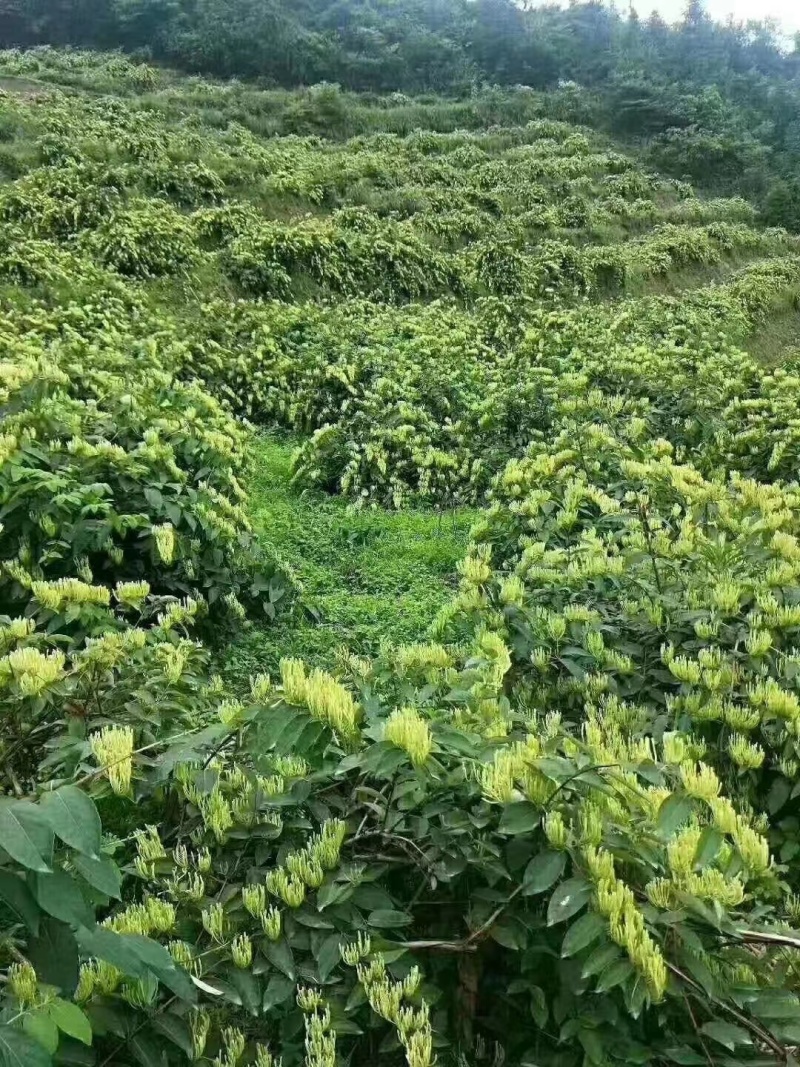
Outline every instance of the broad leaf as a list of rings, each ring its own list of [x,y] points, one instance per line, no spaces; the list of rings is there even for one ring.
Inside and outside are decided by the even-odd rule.
[[[379,909],[369,913],[367,920],[370,926],[381,928],[395,928],[407,925],[412,922],[412,917],[408,913],[390,909]]]
[[[40,909],[24,880],[7,869],[0,869],[0,899],[10,910],[18,921],[25,924],[31,933],[37,934],[39,930],[40,918]]]
[[[94,921],[94,913],[87,903],[74,879],[63,870],[56,868],[50,873],[38,873],[31,876],[33,891],[37,902],[44,911],[56,918],[75,927],[91,925]]]
[[[273,966],[288,978],[294,981],[296,977],[294,961],[290,947],[283,938],[275,942],[267,941],[262,948],[262,952]]]
[[[281,974],[274,974],[269,980],[263,999],[263,1010],[267,1013],[273,1008],[284,1003],[294,996],[295,986],[294,981]]]
[[[528,895],[542,893],[551,887],[562,875],[566,864],[566,853],[562,851],[548,850],[540,853],[531,860],[526,869],[523,878],[523,894]]]
[[[51,1055],[55,1054],[59,1045],[59,1032],[57,1026],[48,1013],[47,1008],[36,1008],[22,1017],[22,1028],[27,1035],[39,1044]]]
[[[634,968],[630,961],[626,958],[616,961],[604,970],[599,979],[596,988],[596,993],[604,993],[623,983],[635,973]]]
[[[148,970],[131,942],[131,935],[123,935],[101,927],[79,930],[76,936],[81,950],[85,955],[94,956],[114,965],[126,975],[134,978],[143,977]]]
[[[705,1023],[701,1028],[701,1033],[711,1038],[733,1052],[738,1045],[751,1045],[752,1041],[748,1031],[740,1027],[724,1021],[715,1020]]]
[[[92,1029],[89,1020],[82,1010],[76,1004],[64,1000],[59,997],[48,1003],[48,1010],[51,1018],[60,1030],[79,1041],[87,1045],[92,1044]]]
[[[75,936],[67,924],[45,915],[41,922],[39,934],[28,942],[26,953],[41,980],[56,987],[65,995],[71,995],[77,985],[78,977],[78,948]]]
[[[2,1025],[0,1029],[0,1067],[51,1067],[51,1057],[44,1047],[14,1026]]]
[[[95,858],[79,854],[72,856],[72,861],[76,869],[91,886],[106,896],[121,900],[121,874],[118,867],[111,857],[105,855],[101,855]]]
[[[88,795],[76,786],[66,785],[55,791],[46,793],[42,796],[41,809],[54,832],[63,842],[82,854],[93,857],[99,854],[102,840],[102,829],[100,819],[94,803]]]
[[[671,837],[679,827],[688,822],[692,815],[694,809],[690,798],[680,794],[672,794],[664,800],[659,809],[657,820],[657,828],[662,837],[667,838]]]
[[[514,835],[533,832],[539,826],[541,818],[541,810],[529,801],[521,801],[507,805],[501,816],[498,829],[500,833]]]
[[[52,831],[37,808],[32,804],[23,802],[0,800],[0,846],[14,859],[24,867],[34,871],[49,872],[52,847]]]
[[[591,895],[591,887],[583,878],[572,878],[558,886],[550,900],[547,913],[547,925],[554,925],[570,918],[584,907]]]
[[[340,961],[340,947],[341,935],[333,934],[323,940],[315,954],[321,983],[325,983]]]
[[[573,956],[587,947],[606,931],[607,925],[602,916],[595,912],[590,912],[580,917],[568,930],[563,941],[561,953],[563,957]]]

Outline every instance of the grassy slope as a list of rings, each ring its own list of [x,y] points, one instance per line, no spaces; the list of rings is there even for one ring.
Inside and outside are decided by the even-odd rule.
[[[249,484],[254,525],[295,571],[303,587],[302,605],[295,613],[264,629],[253,627],[226,649],[221,672],[232,681],[242,682],[257,671],[275,671],[281,656],[301,656],[313,666],[331,667],[338,649],[345,645],[351,652],[369,654],[377,649],[382,639],[398,645],[422,639],[438,608],[449,598],[455,585],[457,562],[462,558],[475,513],[465,509],[443,515],[428,511],[387,512],[380,510],[354,511],[345,501],[292,486],[290,472],[292,443],[264,436],[256,441],[256,476]]]

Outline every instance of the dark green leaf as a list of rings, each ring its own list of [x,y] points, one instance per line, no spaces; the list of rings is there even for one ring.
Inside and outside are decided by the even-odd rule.
[[[125,935],[127,940],[144,965],[153,975],[176,995],[186,1002],[193,1003],[196,999],[196,990],[187,972],[176,965],[166,948],[150,938],[139,935]]]
[[[94,803],[88,795],[76,786],[66,785],[55,791],[45,793],[42,797],[41,810],[55,834],[65,843],[80,853],[89,856],[96,856],[100,852],[102,837],[101,822]]]
[[[493,924],[490,930],[490,936],[500,944],[507,948],[517,951],[523,950],[527,947],[529,932],[523,924],[512,917],[508,917]]]
[[[46,872],[50,870],[49,862],[52,849],[52,832],[39,811],[33,804],[7,800],[0,800],[0,846],[14,859],[24,867],[39,872]]]
[[[59,1043],[59,1032],[57,1026],[44,1008],[37,1008],[22,1018],[22,1028],[27,1035],[39,1044],[52,1056],[57,1050]]]
[[[532,895],[544,892],[552,886],[562,875],[566,864],[566,852],[551,850],[547,850],[540,853],[531,860],[526,869],[523,878],[523,894]]]
[[[547,913],[547,925],[554,925],[570,918],[584,907],[591,894],[591,887],[583,878],[572,878],[558,886],[550,900]]]
[[[295,985],[293,980],[284,976],[279,974],[274,974],[269,981],[263,999],[263,1008],[264,1012],[268,1012],[273,1008],[291,999],[294,995]]]
[[[0,869],[0,898],[13,914],[17,920],[25,924],[32,934],[37,934],[39,929],[40,915],[40,909],[24,880],[9,870]]]
[[[702,832],[698,845],[694,861],[696,866],[702,869],[712,863],[718,853],[723,841],[723,837],[717,830],[712,827],[706,827]]]
[[[660,807],[657,820],[657,828],[662,837],[666,838],[671,837],[680,826],[689,821],[693,812],[693,804],[689,797],[677,793],[671,795],[664,800]]]
[[[499,833],[514,835],[533,832],[539,825],[541,816],[540,809],[527,800],[507,805],[501,816],[499,824]]]
[[[800,1017],[800,1000],[793,994],[776,989],[772,989],[760,995],[749,1006],[750,1011],[763,1020],[771,1020],[798,1021]]]
[[[77,854],[71,859],[76,869],[91,886],[108,897],[121,899],[121,874],[118,867],[111,857],[102,854],[96,858],[90,857],[81,854]]]
[[[684,1067],[700,1067],[708,1062],[705,1058],[694,1052],[686,1046],[676,1048],[672,1048],[665,1050],[664,1055],[667,1059]]]
[[[243,1008],[255,1017],[260,1014],[262,1007],[262,997],[261,986],[257,978],[251,971],[233,967],[227,974],[228,981],[238,992]]]
[[[166,1067],[167,1061],[165,1052],[149,1033],[138,1031],[133,1034],[127,1044],[134,1057],[142,1067]]]
[[[272,965],[294,982],[296,974],[293,956],[290,947],[284,939],[273,942],[269,941],[264,944],[262,951]]]
[[[96,957],[112,964],[126,975],[133,978],[144,977],[148,970],[131,943],[131,937],[100,927],[78,930],[77,938],[81,951],[86,955]]]
[[[153,1029],[164,1036],[183,1051],[190,1060],[193,1055],[193,1044],[191,1030],[185,1019],[173,1013],[160,1012],[152,1016],[151,1023]]]
[[[380,909],[370,912],[367,918],[369,925],[380,928],[395,928],[404,926],[409,924],[412,920],[411,916],[404,912],[390,909]]]
[[[78,948],[75,937],[68,925],[48,916],[44,916],[41,922],[39,934],[28,942],[27,955],[41,980],[57,988],[67,996],[73,993],[78,981]]]
[[[341,938],[340,934],[333,934],[323,940],[318,950],[315,955],[317,962],[320,980],[321,982],[325,983],[333,971],[340,961],[340,951],[339,949]]]
[[[50,1056],[43,1046],[13,1026],[3,1025],[0,1028],[0,1067],[50,1067],[52,1061]]]
[[[568,930],[563,941],[561,953],[563,957],[573,956],[593,943],[606,929],[606,922],[597,912],[590,912],[577,920]]]
[[[620,951],[614,942],[600,946],[594,950],[585,962],[582,969],[582,977],[586,978],[600,973],[613,961],[619,957]]]
[[[549,1014],[546,997],[544,991],[538,987],[532,987],[530,991],[531,997],[531,1013],[537,1026],[542,1029],[547,1025]]]
[[[37,873],[31,876],[33,893],[40,907],[46,912],[56,918],[75,927],[91,925],[94,921],[94,913],[87,903],[74,879],[62,869],[56,868],[50,873]]]
[[[95,1067],[96,1061],[93,1049],[62,1034],[55,1060],[55,1063],[61,1065],[70,1065],[70,1067]]]
[[[601,974],[596,987],[596,992],[601,993],[609,991],[622,983],[635,973],[633,966],[628,959],[620,959],[613,963]]]
[[[90,1022],[82,1010],[75,1004],[56,997],[48,1006],[50,1017],[60,1030],[79,1041],[89,1046],[92,1042],[92,1030]]]
[[[778,813],[784,806],[790,797],[792,789],[792,783],[787,779],[782,776],[775,778],[770,788],[766,801],[766,807],[769,814],[774,815]]]
[[[749,1034],[745,1029],[727,1022],[715,1020],[705,1023],[701,1028],[701,1033],[711,1038],[733,1052],[738,1045],[750,1045],[752,1042]]]
[[[608,1060],[603,1042],[597,1030],[586,1027],[581,1027],[578,1031],[578,1039],[583,1048],[587,1058],[590,1063],[607,1065]]]

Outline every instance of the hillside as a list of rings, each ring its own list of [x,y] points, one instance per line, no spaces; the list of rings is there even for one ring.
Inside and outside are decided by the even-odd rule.
[[[788,1064],[800,1038],[798,787],[800,731],[800,236],[774,226],[751,201],[654,170],[667,148],[613,138],[579,87],[484,89],[467,96],[356,95],[330,85],[287,91],[188,76],[106,52],[0,51],[0,430],[0,779],[0,929],[3,933],[0,1064],[207,1065],[417,1067]]]

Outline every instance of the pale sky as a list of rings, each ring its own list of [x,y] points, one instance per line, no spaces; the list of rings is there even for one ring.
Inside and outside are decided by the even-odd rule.
[[[706,0],[706,8],[709,14],[716,19],[724,21],[731,15],[737,20],[760,19],[771,17],[779,20],[789,34],[800,30],[800,0]],[[654,8],[668,21],[673,21],[679,18],[685,5],[684,0],[634,0],[634,6],[641,17],[646,18]]]

